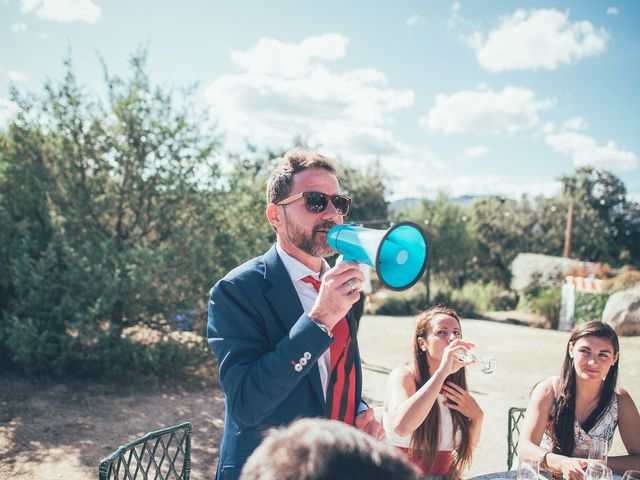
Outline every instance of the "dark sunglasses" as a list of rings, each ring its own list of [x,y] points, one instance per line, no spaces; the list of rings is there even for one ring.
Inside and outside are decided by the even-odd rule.
[[[301,198],[304,198],[306,209],[312,213],[321,213],[325,211],[328,205],[329,199],[330,199],[338,214],[342,216],[346,216],[350,210],[351,202],[351,198],[344,195],[327,195],[321,192],[313,192],[302,192],[287,198],[277,203],[277,205],[287,205]]]

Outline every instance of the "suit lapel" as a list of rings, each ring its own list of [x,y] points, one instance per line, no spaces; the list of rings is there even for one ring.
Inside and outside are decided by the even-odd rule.
[[[287,271],[279,257],[275,245],[264,255],[265,271],[265,280],[271,284],[272,288],[266,292],[266,297],[276,313],[278,319],[282,324],[285,331],[289,332],[293,326],[304,312],[300,300]],[[324,401],[324,395],[317,363],[307,376],[318,396]]]

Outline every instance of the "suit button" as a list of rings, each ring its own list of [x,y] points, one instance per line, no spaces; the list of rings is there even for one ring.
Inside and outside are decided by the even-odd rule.
[[[299,364],[303,366],[303,367],[307,365],[307,359],[303,357],[299,359]]]
[[[296,363],[298,364],[295,364],[294,368],[296,372],[300,372],[302,369],[303,368],[301,364],[300,363]]]
[[[312,355],[308,351],[303,354],[303,357],[307,360],[311,359]]]

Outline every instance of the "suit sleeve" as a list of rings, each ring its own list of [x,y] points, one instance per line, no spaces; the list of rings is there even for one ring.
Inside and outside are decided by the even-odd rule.
[[[231,415],[244,425],[256,425],[261,423],[292,391],[309,372],[333,341],[305,314],[300,316],[288,333],[273,346],[269,341],[266,322],[278,320],[265,317],[248,298],[246,291],[232,281],[223,279],[214,286],[208,306],[208,340],[218,359],[221,385],[227,397]],[[299,361],[306,356],[306,362]]]

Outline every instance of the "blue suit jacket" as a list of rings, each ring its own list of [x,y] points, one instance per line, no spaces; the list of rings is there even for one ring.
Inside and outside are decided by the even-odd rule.
[[[208,309],[208,340],[217,357],[219,365],[219,379],[225,395],[226,416],[217,472],[217,480],[237,479],[247,458],[260,443],[266,430],[271,427],[286,424],[300,417],[320,417],[325,415],[325,403],[317,361],[333,342],[305,313],[289,276],[274,246],[265,255],[256,258],[234,269],[213,287]],[[359,352],[356,353],[357,405],[361,400],[361,366]],[[301,360],[308,359],[305,366]]]

